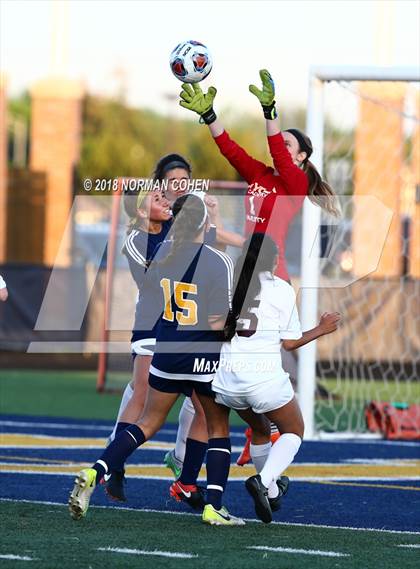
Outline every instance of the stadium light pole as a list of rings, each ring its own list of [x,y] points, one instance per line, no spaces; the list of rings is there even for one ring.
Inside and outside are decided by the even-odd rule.
[[[314,328],[317,324],[320,253],[320,233],[321,209],[306,198],[303,209],[302,234],[302,261],[300,293],[300,316],[303,331]],[[298,395],[305,425],[305,438],[310,439],[315,437],[315,423],[314,419],[316,379],[316,340],[299,349],[298,372]],[[309,86],[306,130],[313,143],[314,151],[310,159],[322,175],[324,118],[323,101],[323,83],[314,73],[310,73]]]

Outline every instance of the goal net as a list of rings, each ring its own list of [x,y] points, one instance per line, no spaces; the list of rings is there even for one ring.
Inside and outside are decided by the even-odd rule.
[[[305,258],[305,246],[302,251],[303,263],[308,262],[310,275],[302,276],[302,308],[306,307],[304,297],[317,301],[317,316],[327,311],[339,311],[342,316],[342,324],[337,332],[318,340],[316,353],[301,351],[300,358],[306,359],[306,365],[300,365],[300,397],[305,399],[305,390],[310,390],[310,395],[302,402],[311,436],[318,432],[350,432],[358,435],[366,432],[365,407],[372,400],[398,404],[399,409],[420,401],[420,141],[418,71],[388,69],[381,75],[380,70],[355,70],[351,72],[321,69],[314,73],[308,110],[308,125],[314,146],[324,150],[317,158],[317,165],[341,199],[342,217],[338,222],[321,216],[319,235],[314,235],[313,209],[307,214],[303,224],[312,229],[311,240],[318,239],[320,254],[316,259]],[[313,369],[314,378],[303,377],[308,369]],[[316,283],[317,293],[304,289]]]

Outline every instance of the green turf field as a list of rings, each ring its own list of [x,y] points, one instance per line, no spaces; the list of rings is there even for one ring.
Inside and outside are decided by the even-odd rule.
[[[67,569],[75,567],[94,568],[100,567],[171,569],[183,568],[201,569],[322,569],[326,568],[369,569],[403,567],[407,569],[418,567],[418,549],[398,546],[405,545],[420,545],[419,536],[375,531],[347,531],[343,529],[332,529],[278,525],[266,526],[252,522],[243,527],[231,528],[204,527],[198,516],[91,508],[86,519],[76,522],[70,518],[66,508],[62,506],[3,502],[0,509],[3,519],[0,555],[20,555],[34,559],[29,566],[33,568]],[[162,552],[181,553],[197,556],[189,558],[172,558],[146,554],[157,550]],[[97,550],[101,548],[137,549],[148,553],[132,554]],[[307,552],[296,552],[257,550],[249,547],[293,548]],[[307,553],[308,550],[320,550],[325,553],[339,553],[344,556],[325,556]],[[2,568],[16,567],[18,562],[1,559]]]
[[[121,399],[121,392],[109,393],[96,393],[96,372],[9,370],[0,370],[0,413],[64,417],[71,417],[77,419],[104,419],[115,420]],[[179,410],[182,399],[173,408],[168,418],[168,422],[177,422]],[[232,425],[238,425],[243,424],[237,415],[232,413]]]
[[[354,401],[366,401],[377,400],[394,402],[395,401],[410,403],[418,403],[420,399],[420,381],[403,381],[399,382],[391,381],[380,381],[358,380],[350,381],[345,379],[338,380],[327,379],[319,382],[332,394],[347,398]]]
[[[119,392],[102,394],[96,392],[96,372],[64,371],[1,370],[0,375],[0,413],[69,417],[85,419],[115,419],[121,396]],[[330,392],[347,398],[347,410],[339,414],[338,430],[346,430],[357,425],[364,424],[363,411],[366,402],[379,397],[384,401],[402,401],[410,403],[420,401],[420,382],[413,383],[403,382],[399,384],[389,381],[385,382],[343,381],[338,383],[332,380],[326,380],[321,382]],[[342,409],[342,401],[317,401],[317,419],[323,427],[334,424],[337,409]],[[172,410],[168,419],[169,422],[177,422],[180,401]],[[231,425],[243,424],[236,414],[232,413]]]

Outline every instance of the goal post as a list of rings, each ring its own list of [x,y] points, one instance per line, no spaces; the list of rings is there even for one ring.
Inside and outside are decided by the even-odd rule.
[[[417,372],[420,364],[415,337],[420,318],[415,298],[420,293],[416,235],[420,230],[418,192],[419,157],[417,153],[419,130],[418,90],[419,70],[415,68],[342,67],[318,67],[310,69],[307,114],[307,133],[312,140],[314,151],[311,160],[320,172],[326,174],[327,179],[339,161],[334,149],[340,145],[340,131],[347,145],[340,158],[346,171],[341,189],[347,194],[340,198],[344,217],[339,223],[327,228],[333,244],[321,254],[321,227],[325,222],[321,209],[306,200],[303,211],[301,252],[300,311],[303,330],[317,326],[319,314],[328,309],[342,312],[343,323],[339,332],[299,349],[298,395],[305,422],[305,438],[313,438],[325,431],[358,434],[365,432],[363,408],[371,399],[399,401],[404,398],[414,402],[418,388]],[[403,306],[408,295],[415,312],[406,316],[412,333],[405,342],[402,337],[407,330],[403,329],[398,306]],[[364,251],[359,241],[369,235],[369,214],[371,221],[370,234],[383,233],[382,249],[377,255],[369,239]],[[397,325],[395,331],[401,345],[400,361],[395,361],[395,350],[391,350],[392,334],[382,326],[387,320]],[[325,399],[317,401],[315,395],[317,383],[323,381],[328,393]],[[375,127],[379,138],[378,150],[381,154],[377,159],[368,144],[375,145]],[[376,173],[381,173],[369,196],[366,186]],[[366,331],[355,313],[360,310],[366,321]],[[380,249],[380,234],[375,245]],[[364,355],[361,345],[364,341],[366,348]],[[404,223],[410,227],[404,233]]]

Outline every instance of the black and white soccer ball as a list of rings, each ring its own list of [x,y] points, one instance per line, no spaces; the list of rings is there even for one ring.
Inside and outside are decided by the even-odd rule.
[[[170,65],[172,72],[176,78],[183,82],[194,83],[201,81],[208,76],[212,68],[212,58],[208,49],[205,45],[197,41],[192,40],[188,40],[177,45],[170,55]]]

